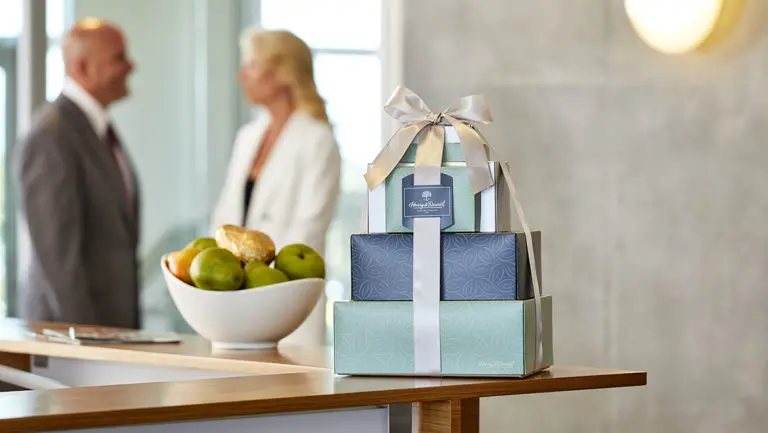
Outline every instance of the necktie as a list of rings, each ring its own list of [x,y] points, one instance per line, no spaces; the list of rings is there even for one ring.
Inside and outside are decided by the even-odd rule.
[[[109,124],[106,133],[106,140],[110,149],[110,153],[114,160],[120,172],[125,192],[125,196],[128,201],[129,206],[135,214],[136,210],[136,206],[133,188],[133,178],[119,139],[112,125]]]

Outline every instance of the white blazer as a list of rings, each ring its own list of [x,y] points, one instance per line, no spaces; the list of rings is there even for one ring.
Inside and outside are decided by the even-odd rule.
[[[254,186],[244,227],[264,232],[272,238],[278,250],[287,244],[304,243],[324,255],[326,233],[334,216],[340,193],[340,155],[331,126],[297,110],[293,113],[284,126]],[[261,145],[263,136],[270,120],[270,115],[266,112],[255,120],[245,125],[238,131],[224,184],[211,219],[211,234],[222,224],[243,225],[244,198],[245,186],[251,166]]]
[[[263,231],[272,238],[278,252],[283,246],[294,243],[305,243],[325,257],[325,240],[327,231],[334,216],[340,192],[340,154],[330,126],[302,112],[295,111],[284,126],[254,186],[245,223],[247,228]],[[257,119],[244,126],[238,131],[224,184],[211,219],[211,236],[216,228],[224,224],[243,225],[244,198],[245,188],[251,166],[262,143],[262,139],[270,120],[270,115],[266,112]],[[284,344],[321,345],[325,344],[325,311],[326,297],[324,293],[307,319],[290,335],[280,342]]]

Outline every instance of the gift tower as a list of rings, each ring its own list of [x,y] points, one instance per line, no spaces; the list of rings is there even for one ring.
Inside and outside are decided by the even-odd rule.
[[[492,121],[482,96],[467,96],[438,114],[432,113],[418,95],[400,86],[384,107],[386,112],[403,124],[369,167],[365,176],[368,190],[361,233],[351,236],[351,300],[334,303],[334,371],[342,375],[444,376],[483,376],[524,377],[552,366],[552,298],[541,293],[540,231],[529,229],[517,198],[508,165],[500,160],[492,146],[483,138],[476,125]],[[513,230],[513,212],[517,215],[523,230]]]

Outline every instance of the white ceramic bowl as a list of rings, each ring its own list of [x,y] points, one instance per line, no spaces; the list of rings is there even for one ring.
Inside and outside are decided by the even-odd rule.
[[[163,256],[161,266],[166,284],[174,302],[181,315],[198,334],[210,341],[215,348],[224,349],[262,349],[275,347],[279,341],[293,332],[307,319],[323,293],[326,280],[318,278],[295,280],[258,288],[226,292],[203,290],[187,284],[174,276],[167,267],[167,256]]]

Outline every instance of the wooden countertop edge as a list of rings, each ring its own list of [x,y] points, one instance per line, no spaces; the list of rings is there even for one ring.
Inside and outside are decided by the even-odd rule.
[[[285,397],[270,399],[243,399],[236,401],[125,409],[37,416],[0,420],[0,429],[7,431],[42,432],[52,430],[123,426],[213,419],[220,418],[264,415],[308,411],[341,409],[402,403],[409,403],[528,394],[642,386],[647,384],[647,372],[622,371],[607,375],[564,378],[540,381],[511,381],[485,382],[477,384],[463,384],[405,390],[399,389],[351,392],[338,394]],[[105,392],[102,387],[99,392]]]
[[[242,360],[222,358],[202,357],[185,354],[173,354],[127,350],[117,347],[90,346],[84,345],[69,345],[61,343],[53,343],[29,341],[0,341],[0,352],[42,356],[59,357],[95,361],[102,361],[119,362],[175,368],[186,368],[219,371],[223,372],[260,375],[265,374],[279,374],[309,372],[329,372],[329,368],[287,364],[250,360]]]

